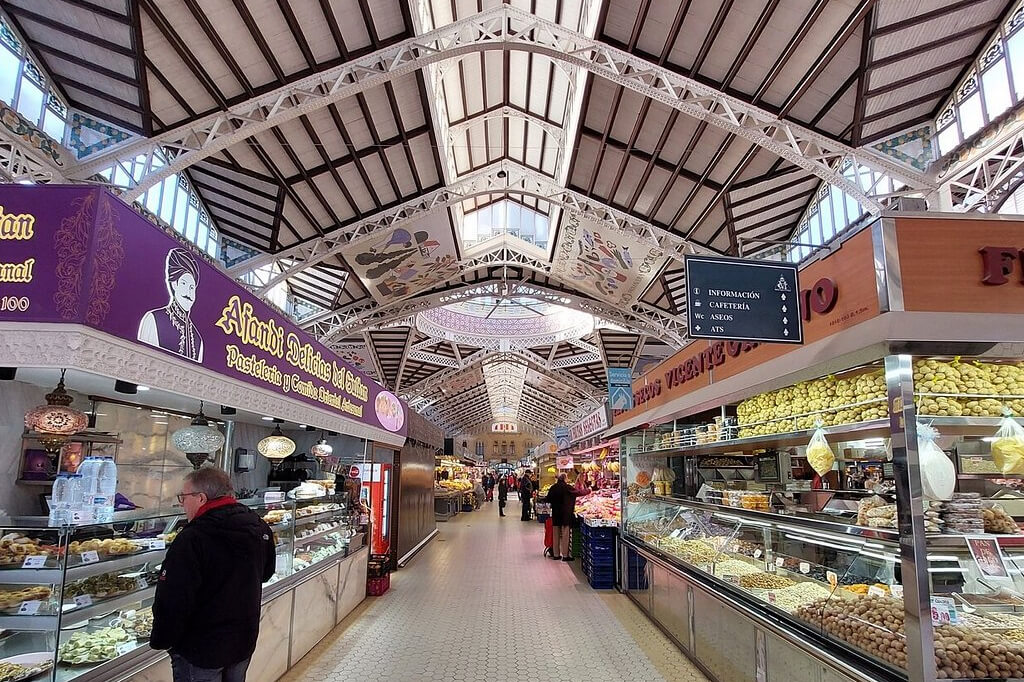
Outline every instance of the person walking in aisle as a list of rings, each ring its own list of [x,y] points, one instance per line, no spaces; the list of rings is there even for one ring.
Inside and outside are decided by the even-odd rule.
[[[522,505],[521,521],[527,521],[531,520],[532,501],[534,495],[535,487],[531,477],[531,473],[527,470],[523,475],[520,481],[519,488],[519,495]]]
[[[250,659],[255,649],[260,625],[262,586],[275,573],[275,544],[272,530],[256,513],[236,501],[228,474],[221,470],[207,466],[191,472],[185,478],[178,500],[183,505],[188,522],[168,547],[157,582],[153,607],[153,623],[150,646],[154,649],[169,651],[174,682],[244,682]]]
[[[482,479],[474,479],[474,509],[479,509],[483,500],[484,492],[484,487]]]
[[[484,480],[484,485],[486,497],[486,501],[493,501],[493,492],[495,485],[495,481],[494,476],[490,473],[486,473]]]
[[[574,559],[570,554],[570,531],[574,516],[575,501],[578,494],[566,481],[566,473],[560,473],[556,482],[542,501],[546,502],[551,504],[551,516],[554,535],[552,545],[554,554],[550,557],[556,560],[561,559],[569,563]]]
[[[507,502],[508,490],[508,485],[506,479],[502,477],[498,485],[498,499],[499,517],[505,517],[504,510]]]

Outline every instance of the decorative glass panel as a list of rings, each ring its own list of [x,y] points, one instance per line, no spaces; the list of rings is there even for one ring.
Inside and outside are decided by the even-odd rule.
[[[21,42],[15,34],[12,29],[2,17],[0,17],[0,40],[12,49],[16,53],[19,55],[23,52],[23,47]]]
[[[22,79],[20,91],[18,98],[17,110],[27,119],[33,123],[37,123],[41,117],[42,113],[45,96],[44,91],[37,86],[26,74]]]
[[[986,113],[989,121],[992,121],[1012,106],[1012,101],[1009,89],[1008,78],[1004,61],[999,63],[983,73],[982,79]]]
[[[13,104],[19,76],[20,66],[20,61],[18,57],[6,49],[0,49],[0,99],[9,104]]]
[[[26,59],[24,63],[24,75],[41,88],[45,88],[45,78],[38,66],[30,59]]]
[[[975,90],[973,94],[960,103],[960,112],[961,132],[965,139],[982,128],[984,124],[982,110],[980,93]]]

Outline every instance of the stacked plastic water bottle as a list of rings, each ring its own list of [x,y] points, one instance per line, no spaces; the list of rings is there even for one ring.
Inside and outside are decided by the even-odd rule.
[[[79,467],[76,475],[79,480],[77,486],[80,492],[76,500],[68,504],[65,523],[76,525],[95,523],[107,523],[113,521],[114,505],[117,483],[117,472],[116,465],[112,457],[87,457]],[[67,476],[62,474],[54,483],[53,500],[57,499],[58,491],[68,487],[67,483],[60,482]],[[65,493],[61,492],[62,499]]]
[[[72,511],[80,509],[82,504],[82,475],[63,473],[58,475],[53,484],[48,525],[52,527],[73,524]]]

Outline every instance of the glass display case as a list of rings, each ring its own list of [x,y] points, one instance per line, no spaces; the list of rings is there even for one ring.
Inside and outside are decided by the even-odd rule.
[[[56,529],[42,526],[0,527],[0,680],[7,682],[31,679],[64,682],[78,678],[84,680],[111,680],[126,659],[149,652],[147,641],[152,628],[152,603],[161,562],[185,520],[179,510],[118,513],[112,523]],[[279,582],[282,589],[300,579],[303,570],[329,558],[343,557],[363,544],[343,495],[276,503],[244,501],[273,527],[277,550],[277,571],[266,587]]]
[[[1024,416],[1024,364],[1012,359],[904,355],[754,396],[715,409],[724,424],[735,413],[738,427],[696,440],[691,423],[676,423],[623,435],[623,587],[691,654],[700,649],[702,620],[687,619],[680,603],[699,609],[709,607],[696,593],[718,595],[760,628],[781,628],[797,646],[846,663],[844,673],[855,679],[1024,679],[1024,493],[1024,471],[1005,471],[991,453],[1002,418]],[[815,426],[821,425],[835,460],[824,471],[814,472],[806,455]],[[926,499],[921,481],[934,487],[940,479],[950,486],[943,499]],[[721,680],[721,671],[745,675],[723,660],[704,665]],[[937,431],[929,454],[924,426]],[[921,677],[921,669],[934,664],[934,677]],[[687,421],[711,420],[708,412]],[[901,411],[889,418],[890,405]]]

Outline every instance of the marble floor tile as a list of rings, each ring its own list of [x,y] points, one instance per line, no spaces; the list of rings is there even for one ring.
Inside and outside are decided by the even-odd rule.
[[[480,511],[462,514],[440,528],[440,534],[404,569],[392,575],[392,588],[382,597],[369,597],[281,679],[293,682],[308,680],[387,680],[391,682],[442,680],[450,682],[553,680],[589,682],[618,682],[624,680],[706,682],[706,678],[627,597],[612,591],[591,590],[577,563],[554,562],[543,557],[543,525],[518,520],[518,513],[499,519],[494,503],[486,503]]]

